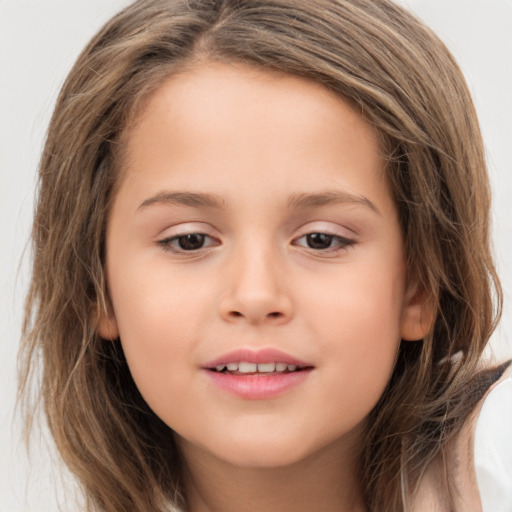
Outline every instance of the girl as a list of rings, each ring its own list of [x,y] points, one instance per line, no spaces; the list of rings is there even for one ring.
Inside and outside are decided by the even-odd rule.
[[[63,459],[81,482],[89,511],[309,511],[471,510],[480,500],[466,447],[479,402],[506,367],[478,372],[478,362],[500,314],[501,293],[489,250],[489,194],[482,143],[472,103],[459,70],[443,44],[415,18],[387,0],[241,1],[142,0],[134,3],[110,21],[84,50],[60,93],[41,162],[39,198],[34,226],[35,257],[22,354],[22,394],[38,358],[43,360],[42,397],[50,429]]]

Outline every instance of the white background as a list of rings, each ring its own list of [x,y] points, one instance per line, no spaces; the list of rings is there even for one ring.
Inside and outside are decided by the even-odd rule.
[[[15,391],[15,361],[21,323],[23,298],[28,282],[28,254],[23,255],[28,242],[33,203],[36,168],[44,135],[58,90],[78,53],[100,26],[115,12],[130,2],[126,0],[0,0],[0,324],[0,512],[57,512],[56,486],[50,476],[59,472],[58,466],[50,461],[48,449],[36,448],[29,463],[19,436],[19,425],[13,418]],[[479,114],[487,150],[494,195],[494,237],[496,257],[505,292],[505,309],[502,324],[492,341],[492,353],[495,359],[502,360],[512,355],[512,160],[510,156],[512,141],[512,0],[400,0],[418,14],[444,39],[459,61],[471,87]],[[64,511],[78,510],[70,499],[60,495]]]

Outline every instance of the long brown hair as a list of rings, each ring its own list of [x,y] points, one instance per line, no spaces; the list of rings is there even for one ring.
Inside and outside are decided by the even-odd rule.
[[[139,0],[118,14],[99,31],[80,56],[63,86],[55,108],[39,169],[39,192],[33,230],[34,258],[32,283],[27,301],[24,340],[20,356],[20,394],[30,411],[29,386],[42,361],[40,396],[53,438],[64,460],[81,483],[90,511],[165,511],[175,506],[187,509],[181,481],[182,463],[169,428],[146,406],[130,376],[120,345],[100,338],[96,332],[97,318],[109,305],[103,268],[106,218],[122,170],[123,138],[148,98],[166,78],[206,59],[249,64],[314,80],[350,102],[379,132],[387,157],[387,169],[402,222],[410,273],[420,280],[435,309],[436,317],[431,333],[419,342],[402,342],[396,367],[385,393],[372,412],[361,455],[361,482],[368,511],[405,511],[426,467],[438,457],[486,389],[488,374],[476,374],[477,363],[500,315],[501,292],[489,249],[489,189],[483,146],[474,107],[459,68],[442,42],[415,17],[388,0]]]

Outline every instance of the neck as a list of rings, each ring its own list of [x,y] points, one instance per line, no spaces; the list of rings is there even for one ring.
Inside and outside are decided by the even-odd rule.
[[[329,445],[313,455],[307,458],[289,465],[279,467],[251,468],[235,466],[214,456],[188,444],[182,440],[181,445],[187,466],[187,472],[185,478],[185,489],[189,512],[276,512],[287,510],[298,512],[318,510],[325,512],[365,512],[357,477],[357,464],[355,454],[348,452],[341,446]]]

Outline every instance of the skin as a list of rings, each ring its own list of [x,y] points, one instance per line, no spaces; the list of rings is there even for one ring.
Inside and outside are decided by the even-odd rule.
[[[425,306],[414,282],[407,282],[402,235],[375,130],[348,104],[318,84],[299,78],[257,70],[241,65],[206,63],[168,79],[152,97],[135,125],[126,133],[126,155],[121,182],[108,219],[106,274],[113,307],[103,316],[98,330],[105,339],[120,339],[135,381],[148,404],[173,431],[187,463],[186,489],[190,511],[364,511],[355,472],[361,434],[368,414],[379,399],[391,375],[400,339],[418,340],[426,333]],[[205,363],[237,348],[277,348],[314,366],[303,383],[271,399],[249,400],[234,396],[214,386],[201,368]],[[192,251],[181,250],[178,237],[188,233],[205,233],[204,246]],[[334,235],[325,248],[311,247],[311,232]],[[176,193],[211,194],[219,204],[207,204],[193,196],[171,196]]]

